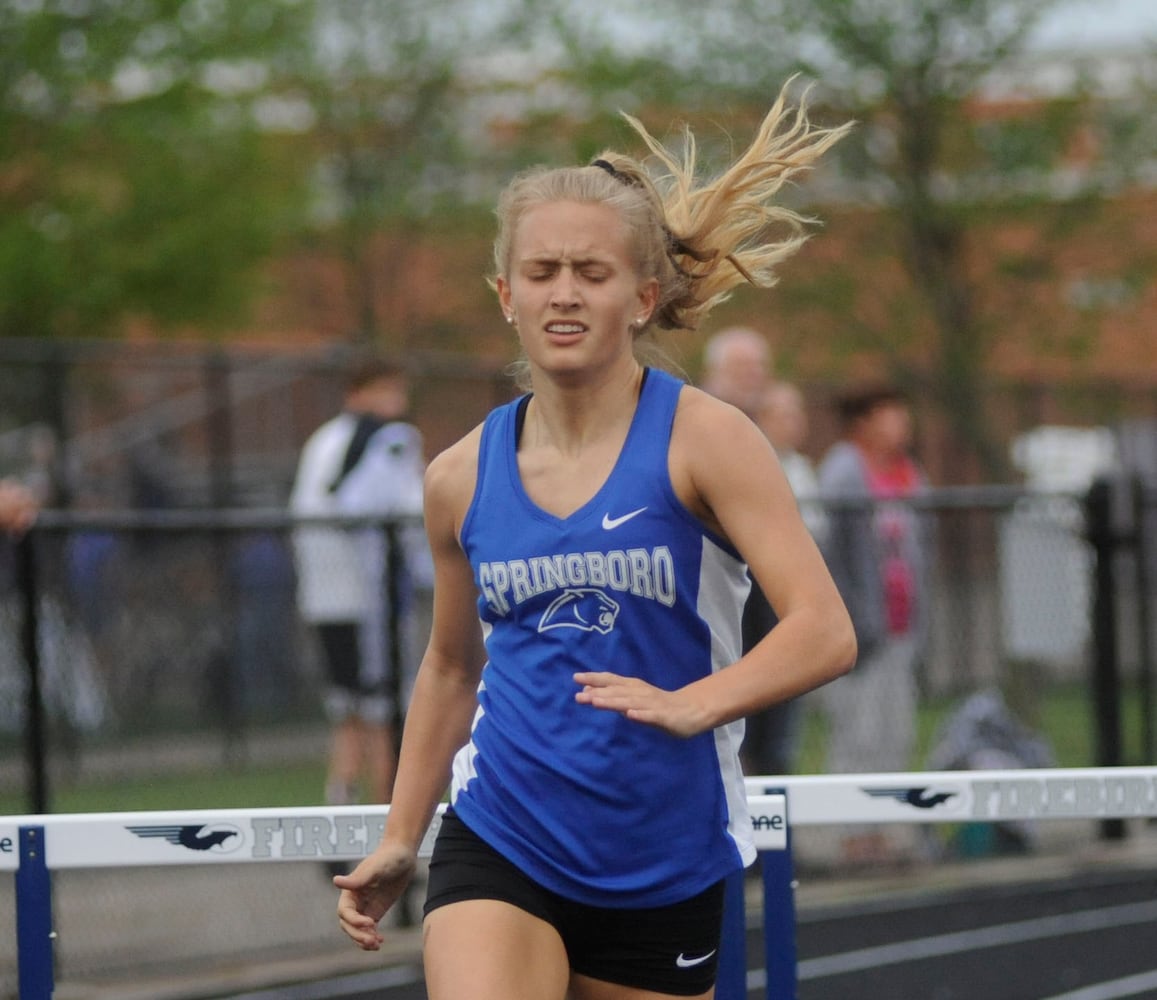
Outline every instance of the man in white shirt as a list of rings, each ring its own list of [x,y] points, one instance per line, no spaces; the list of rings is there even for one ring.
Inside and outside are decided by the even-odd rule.
[[[392,723],[402,679],[393,675],[390,651],[387,550],[383,526],[347,527],[320,523],[301,525],[294,534],[300,612],[319,638],[327,675],[326,714],[334,727],[324,795],[328,804],[347,804],[359,801],[390,802],[396,763],[395,736]],[[376,358],[354,368],[348,379],[342,412],[314,431],[302,450],[290,503],[292,513],[306,519],[353,517],[420,517],[424,463],[420,432],[404,420],[409,404],[408,382],[402,368]],[[428,572],[424,530],[414,522],[396,530],[405,581],[421,580]],[[403,618],[405,587],[399,589],[398,619]],[[398,649],[408,646],[399,636]]]

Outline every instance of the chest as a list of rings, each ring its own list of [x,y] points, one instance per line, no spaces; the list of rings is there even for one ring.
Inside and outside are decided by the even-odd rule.
[[[601,443],[577,454],[568,455],[550,447],[526,447],[519,449],[515,459],[518,477],[527,496],[534,505],[558,518],[566,518],[586,505],[603,489],[616,471],[623,443],[621,439]]]

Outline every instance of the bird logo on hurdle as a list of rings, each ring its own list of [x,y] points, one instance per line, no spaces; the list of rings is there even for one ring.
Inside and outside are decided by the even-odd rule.
[[[891,798],[902,804],[906,804],[921,809],[931,809],[941,805],[956,797],[957,793],[949,791],[931,792],[927,786],[921,787],[904,787],[870,788],[862,789],[865,793],[874,798]]]
[[[172,824],[174,825],[132,826],[126,827],[129,831],[144,839],[162,839],[174,845],[200,852],[215,850],[219,853],[228,853],[241,846],[240,840],[235,844],[228,843],[234,838],[241,838],[241,830],[223,823],[211,826]]]

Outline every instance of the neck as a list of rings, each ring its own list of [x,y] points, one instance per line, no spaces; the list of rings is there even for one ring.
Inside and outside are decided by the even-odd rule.
[[[632,358],[629,365],[618,366],[598,379],[570,385],[554,380],[534,380],[534,394],[527,413],[527,428],[531,436],[529,444],[552,446],[566,452],[579,452],[591,441],[598,440],[612,428],[630,420],[635,411],[643,376],[643,368]]]

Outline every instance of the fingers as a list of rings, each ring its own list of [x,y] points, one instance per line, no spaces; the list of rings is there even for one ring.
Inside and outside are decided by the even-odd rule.
[[[649,707],[662,698],[665,693],[642,681],[605,672],[575,674],[573,679],[582,686],[575,696],[578,702],[600,708],[627,713],[634,709],[641,709]]]
[[[609,699],[628,695],[633,691],[640,691],[650,686],[636,679],[628,678],[609,672],[587,672],[574,674],[573,678],[581,687],[576,697],[581,703],[596,704],[605,707],[609,705]]]
[[[412,874],[416,856],[414,851],[386,845],[377,849],[374,854],[364,859],[351,873],[332,876],[333,885],[340,890],[337,912],[341,929],[363,950],[374,951],[379,949],[384,940],[378,929],[377,925],[404,890]]]
[[[620,675],[610,672],[602,671],[604,672],[577,672],[573,676],[574,681],[580,685],[592,687],[604,687],[615,682],[621,682],[627,680]]]
[[[674,736],[685,737],[693,735],[702,728],[699,720],[691,705],[676,692],[666,691],[637,678],[625,677],[608,672],[574,673],[574,680],[582,686],[575,696],[576,701],[600,710],[616,712],[632,721],[662,729]]]
[[[361,950],[378,951],[385,939],[378,930],[376,921],[370,916],[360,911],[356,894],[347,889],[341,892],[337,909],[339,924],[342,930]]]

